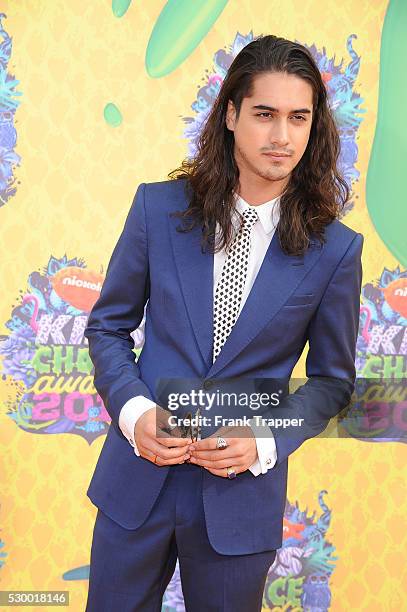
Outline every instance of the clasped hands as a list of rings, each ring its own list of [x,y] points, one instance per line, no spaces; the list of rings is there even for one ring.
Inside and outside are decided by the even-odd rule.
[[[191,438],[183,438],[179,427],[168,429],[168,412],[157,405],[145,412],[136,422],[134,433],[135,440],[141,456],[159,466],[169,465],[187,462],[202,466],[213,474],[222,477],[227,477],[226,467],[233,467],[236,474],[246,471],[257,459],[257,445],[252,429],[248,426],[227,426],[221,427],[213,434],[206,438],[192,442]],[[217,449],[216,445],[218,436],[224,437],[229,445],[223,449]]]

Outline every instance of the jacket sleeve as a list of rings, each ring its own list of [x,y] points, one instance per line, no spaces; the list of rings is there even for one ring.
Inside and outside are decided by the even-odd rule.
[[[145,203],[145,183],[141,183],[137,189],[120,236],[110,258],[101,292],[90,313],[84,334],[88,341],[90,358],[94,366],[94,384],[112,420],[112,424],[123,436],[118,422],[121,409],[132,396],[141,395],[153,400],[150,390],[140,377],[140,370],[135,360],[134,343],[130,333],[136,329],[142,321],[145,305],[149,297],[149,274]]]
[[[289,433],[278,428],[270,427],[275,437],[277,450],[277,465],[283,461],[307,439],[317,435],[325,429],[331,419],[349,404],[355,385],[356,374],[355,363],[356,345],[359,325],[360,297],[362,278],[361,256],[363,245],[363,234],[357,233],[337,266],[324,293],[319,305],[308,326],[308,335],[309,349],[306,360],[306,375],[308,380],[293,393],[284,397],[278,407],[279,416],[294,419],[304,419],[302,427],[291,427]]]

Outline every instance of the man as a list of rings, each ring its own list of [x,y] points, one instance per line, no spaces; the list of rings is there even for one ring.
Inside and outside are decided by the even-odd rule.
[[[178,557],[186,610],[193,612],[223,610],[250,612],[260,610],[267,573],[282,542],[282,527],[286,496],[288,456],[307,439],[323,431],[331,417],[348,405],[355,383],[354,359],[358,328],[363,236],[338,221],[338,212],[350,193],[336,166],[340,143],[321,76],[311,54],[301,45],[271,35],[257,38],[242,50],[232,64],[199,139],[197,156],[169,175],[173,180],[139,185],[121,235],[111,257],[101,295],[91,311],[85,333],[95,370],[95,385],[113,419],[87,493],[98,509],[93,536],[87,611],[158,611]],[[200,439],[193,443],[168,426],[169,400],[174,390],[207,393],[211,390],[266,389],[272,380],[288,380],[308,340],[307,381],[293,394],[282,394],[279,413],[305,424],[286,434],[265,422],[202,428]],[[130,333],[139,326],[146,306],[145,343],[136,363]],[[274,417],[272,405],[261,412],[263,417]]]

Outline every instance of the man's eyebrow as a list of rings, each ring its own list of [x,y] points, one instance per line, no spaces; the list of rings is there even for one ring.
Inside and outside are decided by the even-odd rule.
[[[279,114],[279,110],[273,107],[261,104],[259,105],[252,106],[252,109],[258,109],[271,111]],[[303,109],[298,109],[289,111],[289,114],[296,113],[311,114],[311,110],[308,108],[301,108]]]

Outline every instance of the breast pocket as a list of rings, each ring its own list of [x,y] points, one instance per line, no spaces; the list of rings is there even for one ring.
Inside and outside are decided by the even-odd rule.
[[[287,300],[283,306],[283,308],[286,307],[305,306],[313,304],[315,299],[315,295],[311,293],[307,293],[305,294],[294,294]]]

